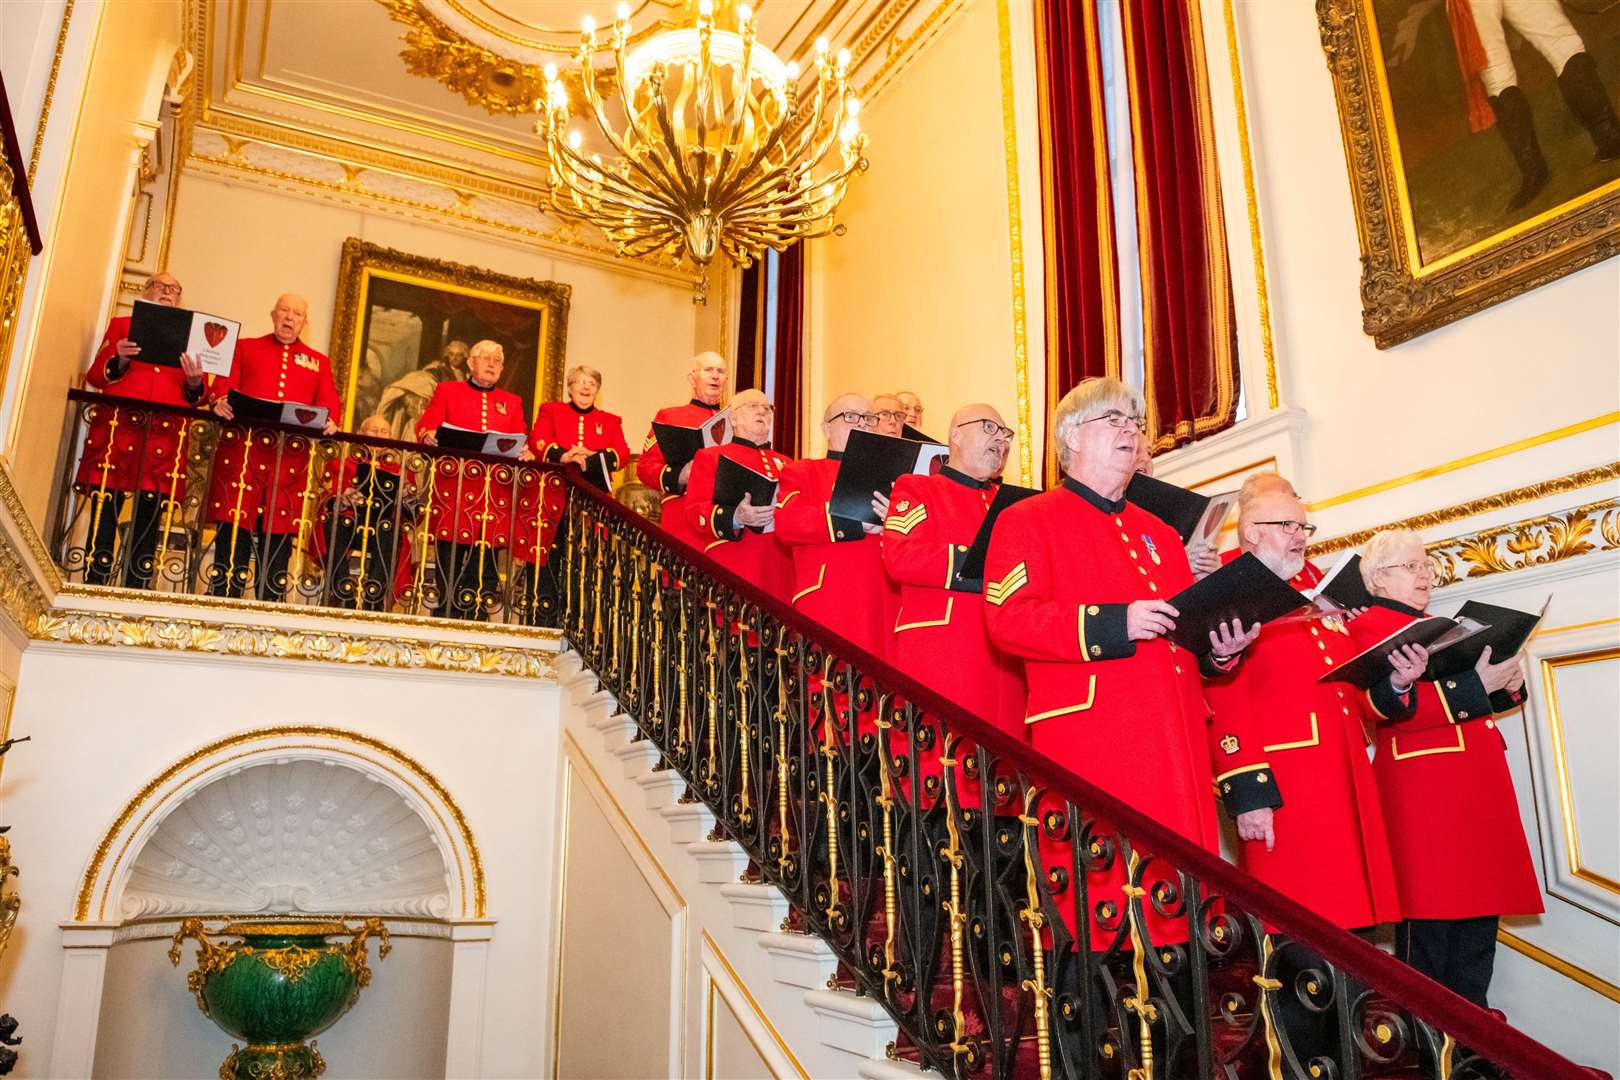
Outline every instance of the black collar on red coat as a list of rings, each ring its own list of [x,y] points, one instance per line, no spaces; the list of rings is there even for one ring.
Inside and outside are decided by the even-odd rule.
[[[1125,508],[1125,501],[1123,497],[1117,500],[1107,500],[1094,490],[1070,477],[1065,477],[1063,484],[1067,489],[1081,497],[1090,504],[1102,512],[1117,515]]]
[[[571,399],[567,403],[569,408],[579,415],[588,415],[596,410],[594,405],[585,408],[581,408],[575,404]]]
[[[989,487],[990,481],[978,479],[947,465],[941,468],[940,474],[961,485],[976,489],[983,489]]]
[[[762,450],[770,447],[768,442],[755,443],[738,436],[734,436],[730,442],[751,448]]]
[[[840,461],[844,456],[844,451],[829,450],[826,455],[829,460]]]
[[[1385,597],[1375,597],[1371,606],[1382,607],[1416,618],[1425,617],[1425,612],[1393,599]]]
[[[487,393],[495,389],[494,385],[487,386],[477,382],[470,374],[466,380],[468,385],[480,392]]]
[[[719,403],[707,403],[695,398],[689,400],[689,404],[703,408],[712,411],[718,411],[720,407]]]

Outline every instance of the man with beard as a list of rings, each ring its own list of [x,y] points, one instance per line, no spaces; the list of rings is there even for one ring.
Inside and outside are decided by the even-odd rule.
[[[1205,694],[1213,710],[1209,744],[1217,788],[1241,840],[1239,863],[1246,871],[1342,927],[1355,930],[1398,919],[1400,910],[1380,799],[1366,750],[1374,718],[1363,715],[1364,700],[1345,684],[1317,682],[1321,672],[1357,653],[1342,619],[1326,617],[1267,625],[1233,671],[1206,680]],[[1239,549],[1225,554],[1224,562],[1248,551],[1297,590],[1313,588],[1323,574],[1305,559],[1306,546],[1313,531],[1301,500],[1280,487],[1257,487],[1258,495],[1246,486],[1238,504]],[[1375,687],[1373,703],[1387,715],[1400,709],[1388,680]]]

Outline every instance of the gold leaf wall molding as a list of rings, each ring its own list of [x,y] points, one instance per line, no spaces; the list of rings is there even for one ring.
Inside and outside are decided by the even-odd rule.
[[[549,650],[459,642],[432,641],[332,631],[274,627],[68,609],[54,609],[36,616],[29,635],[36,640],[78,645],[136,648],[183,653],[207,653],[222,656],[328,662],[355,666],[492,675],[555,681],[555,654]]]
[[[1308,554],[1312,559],[1362,545],[1378,532],[1399,528],[1422,530],[1559,494],[1591,487],[1620,478],[1620,461],[1583,470],[1563,476],[1402,519],[1316,543],[1309,547]]]
[[[1463,580],[1536,567],[1595,552],[1620,550],[1620,498],[1611,498],[1596,503],[1426,545],[1438,588]]]

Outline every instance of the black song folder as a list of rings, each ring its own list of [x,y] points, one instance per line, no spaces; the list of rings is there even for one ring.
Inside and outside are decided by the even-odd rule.
[[[273,423],[312,429],[323,429],[328,419],[328,410],[324,407],[306,403],[275,401],[259,398],[231,388],[226,399],[237,422]]]
[[[855,430],[850,432],[829,503],[831,516],[862,524],[882,525],[871,504],[874,493],[889,493],[895,481],[902,475],[931,472],[934,461],[943,462],[949,450],[946,446]]]
[[[469,429],[442,422],[437,431],[437,444],[440,449],[458,450],[514,458],[521,452],[526,441],[526,434]]]
[[[772,506],[775,502],[778,482],[722,454],[717,465],[712,502],[717,507],[735,508],[747,495],[754,506]],[[768,528],[760,531],[772,532],[774,528]]]
[[[240,323],[222,317],[137,299],[133,304],[129,336],[141,349],[138,361],[177,368],[181,353],[191,353],[199,360],[205,373],[223,376],[230,374],[240,327]]]
[[[1356,656],[1318,677],[1318,682],[1345,682],[1362,689],[1368,688],[1388,677],[1394,670],[1388,657],[1405,645],[1422,645],[1435,655],[1485,630],[1485,626],[1471,619],[1453,619],[1437,616],[1418,619],[1390,634]]]
[[[902,437],[910,440],[940,445],[939,440],[935,439],[909,424],[902,425]]]
[[[1360,570],[1360,555],[1348,551],[1308,594],[1314,600],[1323,597],[1342,608],[1358,608],[1372,606],[1377,600],[1366,588]]]
[[[1167,637],[1197,655],[1209,653],[1212,649],[1209,634],[1235,619],[1246,629],[1256,623],[1265,623],[1308,604],[1308,599],[1275,574],[1251,553],[1245,553],[1168,600],[1176,608],[1175,627]]]
[[[1455,617],[1460,620],[1471,619],[1485,626],[1483,631],[1431,657],[1424,678],[1431,681],[1449,678],[1473,669],[1487,647],[1491,650],[1491,664],[1500,664],[1518,655],[1545,614],[1551,599],[1550,595],[1538,613],[1531,613],[1476,601],[1466,601]],[[1492,708],[1497,712],[1509,711],[1520,703],[1504,690],[1491,694]]]
[[[1219,532],[1237,498],[1237,491],[1208,496],[1154,478],[1144,473],[1135,473],[1126,487],[1125,498],[1158,518],[1177,531],[1185,545],[1201,542],[1213,547],[1217,544]]]
[[[973,542],[956,573],[962,581],[982,583],[990,539],[996,522],[1003,510],[1026,498],[1039,494],[1039,490],[1003,483],[999,487]]]
[[[595,486],[604,491],[612,492],[612,469],[609,463],[607,451],[598,451],[587,456],[581,466],[585,478]]]

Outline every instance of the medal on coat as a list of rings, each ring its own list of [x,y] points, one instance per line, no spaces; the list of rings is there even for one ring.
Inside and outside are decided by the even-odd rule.
[[[1156,546],[1152,538],[1147,534],[1142,534],[1142,540],[1151,558],[1155,565],[1162,565],[1162,561],[1157,551]]]
[[[498,413],[505,415],[507,411],[504,402],[496,402],[495,406]]]

